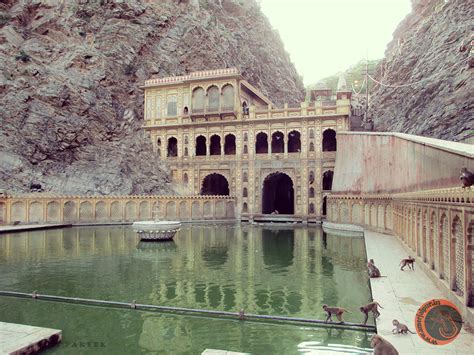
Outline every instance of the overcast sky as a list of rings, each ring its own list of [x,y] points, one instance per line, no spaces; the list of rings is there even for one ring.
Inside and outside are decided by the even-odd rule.
[[[261,9],[269,19],[273,27],[277,29],[291,58],[299,73],[303,78],[305,85],[314,83],[321,79],[346,69],[368,55],[368,59],[376,59],[384,57],[385,46],[392,40],[392,35],[398,24],[411,10],[411,0],[260,0]]]

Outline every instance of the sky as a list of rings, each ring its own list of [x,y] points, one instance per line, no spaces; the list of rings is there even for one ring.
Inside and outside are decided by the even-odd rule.
[[[376,59],[383,58],[386,47],[391,40],[396,27],[411,10],[411,0],[260,0],[260,5],[263,12],[269,19],[272,27],[278,31],[286,49],[299,74],[303,76],[304,85],[316,83],[321,79],[345,70],[363,58]]]

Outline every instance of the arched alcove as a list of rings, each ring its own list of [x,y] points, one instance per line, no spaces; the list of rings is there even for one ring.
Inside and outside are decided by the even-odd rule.
[[[210,155],[220,155],[221,153],[221,141],[220,136],[216,135],[212,135],[210,139]]]
[[[206,154],[206,137],[205,137],[201,135],[196,138],[196,156],[205,156]]]
[[[272,134],[271,149],[272,149],[271,152],[274,153],[283,153],[284,151],[284,136],[282,132],[277,131]]]
[[[333,175],[333,171],[329,170],[323,173],[323,183],[322,181],[323,186],[323,190],[331,190],[332,188]]]
[[[337,149],[336,133],[333,129],[328,129],[324,131],[322,145],[323,151],[336,151]]]
[[[288,136],[288,152],[291,153],[297,153],[301,151],[301,146],[300,133],[297,131],[294,130],[290,132]]]
[[[227,180],[223,175],[217,173],[213,173],[206,176],[203,180],[200,195],[229,195],[229,184]]]
[[[167,156],[170,157],[176,157],[177,155],[177,139],[174,137],[170,137],[168,140],[167,152]]]
[[[235,155],[236,153],[236,140],[235,135],[231,134],[227,134],[225,137],[224,146],[224,154],[227,155]]]
[[[289,176],[283,173],[278,172],[268,175],[264,181],[262,197],[262,213],[267,214],[294,214],[294,191],[293,182]]]
[[[261,132],[257,134],[256,138],[256,142],[255,146],[256,154],[267,154],[268,152],[268,137],[266,133],[262,132]]]

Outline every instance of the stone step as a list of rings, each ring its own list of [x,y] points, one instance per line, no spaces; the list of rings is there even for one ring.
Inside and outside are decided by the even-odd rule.
[[[38,327],[12,323],[0,322],[0,355],[9,355],[32,354],[53,346],[59,343],[62,338],[62,331],[54,329]]]

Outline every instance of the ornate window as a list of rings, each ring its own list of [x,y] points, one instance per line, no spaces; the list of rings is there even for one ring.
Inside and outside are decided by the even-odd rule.
[[[204,110],[204,89],[200,87],[193,89],[192,98],[192,112],[197,112],[197,113],[205,111]]]
[[[208,89],[207,93],[208,101],[207,111],[210,112],[217,112],[219,109],[219,98],[220,100],[219,90],[216,86],[212,86]]]
[[[156,96],[155,111],[155,116],[158,118],[162,117],[161,116],[161,98],[159,95],[157,98]]]
[[[222,97],[223,95],[222,102],[222,107],[223,109],[232,110],[234,109],[234,88],[232,85],[228,84],[223,87],[222,92]]]
[[[176,95],[172,95],[167,97],[167,116],[169,117],[176,116],[177,114],[177,99]]]

